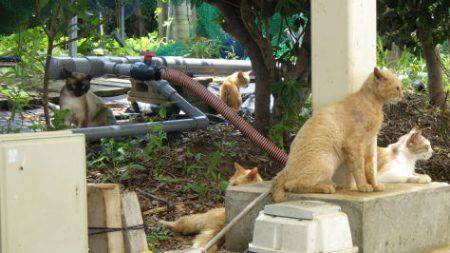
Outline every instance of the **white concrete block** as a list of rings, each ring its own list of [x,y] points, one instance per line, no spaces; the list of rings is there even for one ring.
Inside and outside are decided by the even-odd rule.
[[[266,253],[279,253],[283,252],[302,253],[312,253],[321,252],[325,253],[338,252],[356,252],[353,247],[349,223],[346,215],[340,211],[339,206],[324,203],[317,201],[296,201],[290,204],[285,203],[270,205],[268,209],[271,213],[282,213],[283,215],[294,216],[294,218],[281,217],[267,214],[265,211],[261,211],[255,222],[253,237],[253,241],[249,245],[249,252]],[[296,218],[296,211],[301,215],[307,214],[308,219],[302,219]],[[318,214],[320,205],[324,207],[324,214]],[[289,211],[283,211],[284,208]],[[301,209],[304,205],[304,210]]]
[[[255,223],[255,227],[253,241],[249,247],[249,251],[261,253],[278,252],[312,252],[316,243],[317,223],[314,222],[304,221],[288,218],[271,216],[264,214],[264,211],[261,211]],[[287,242],[293,242],[291,243],[285,243]]]
[[[317,240],[317,246],[318,252],[332,252],[351,249],[353,247],[349,222],[346,214],[342,212],[337,212],[333,214],[322,215],[316,218],[318,226],[318,230],[320,233]]]
[[[352,237],[352,241],[359,249],[361,253],[393,252],[398,253],[420,253],[429,252],[450,245],[450,186],[445,183],[434,182],[429,184],[385,184],[386,190],[381,192],[363,193],[351,190],[340,189],[334,194],[287,194],[288,200],[312,200],[321,201],[340,206],[342,211],[348,216]],[[252,240],[255,221],[263,207],[270,203],[270,196],[256,205],[254,209],[228,232],[226,236],[226,250],[234,252],[244,252]],[[227,189],[225,202],[227,219],[228,221],[240,213],[245,206],[271,187],[269,181],[259,184],[232,186]]]

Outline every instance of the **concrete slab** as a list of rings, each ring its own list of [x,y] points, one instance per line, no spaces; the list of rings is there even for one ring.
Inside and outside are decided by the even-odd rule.
[[[442,248],[441,248],[433,250],[427,253],[449,253],[450,251],[450,245],[447,246]]]
[[[341,210],[339,206],[335,205],[328,204],[320,201],[290,201],[282,203],[274,204],[265,205],[264,212],[266,214],[280,217],[284,217],[298,219],[306,219],[311,220],[321,215],[335,213]]]
[[[345,190],[341,190],[334,194],[288,194],[288,200],[317,200],[339,205],[348,216],[352,233],[352,238],[354,245],[359,247],[360,252],[369,253],[388,252],[403,253],[426,252],[450,244],[450,185],[435,182],[427,185],[409,184],[388,184],[384,192],[367,193]],[[226,235],[226,249],[235,252],[242,252],[247,248],[252,236],[254,221],[259,213],[270,201],[268,197],[258,205]],[[225,201],[227,220],[231,219],[236,215],[250,202],[260,194],[268,189],[269,183],[265,182],[260,184],[228,187]]]

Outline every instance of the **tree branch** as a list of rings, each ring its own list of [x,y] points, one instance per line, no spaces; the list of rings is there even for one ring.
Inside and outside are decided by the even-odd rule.
[[[48,38],[48,36],[50,36],[48,28],[45,26],[45,22],[42,20],[40,10],[40,1],[38,0],[36,0],[35,7],[35,11],[36,19],[46,34]]]
[[[276,74],[275,63],[275,58],[273,54],[273,50],[270,43],[269,39],[262,36],[262,31],[257,28],[255,22],[254,24],[251,8],[247,0],[242,0],[241,5],[241,19],[250,36],[254,39],[253,40],[258,47],[263,57],[265,65],[269,72],[269,74],[275,78]]]
[[[304,34],[302,43],[301,47],[297,48],[296,51],[297,59],[295,65],[287,71],[286,76],[289,79],[297,80],[302,78],[304,75],[305,71],[309,71],[310,61],[310,25],[306,25],[308,26],[305,29],[305,34]]]

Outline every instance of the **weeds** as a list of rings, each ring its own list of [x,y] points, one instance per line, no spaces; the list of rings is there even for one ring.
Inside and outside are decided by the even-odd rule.
[[[134,173],[147,173],[148,171],[146,163],[150,161],[157,165],[160,160],[158,158],[157,153],[165,148],[164,143],[168,137],[161,127],[163,126],[158,124],[151,127],[146,135],[146,138],[128,138],[124,140],[117,140],[110,138],[102,139],[98,148],[100,152],[90,152],[87,156],[87,165],[89,169],[105,170],[109,170],[107,174],[112,175],[106,180],[111,180],[114,182],[120,182],[129,180]]]
[[[268,135],[271,140],[275,142],[276,145],[283,149],[284,149],[287,143],[286,143],[290,133],[296,133],[310,116],[311,108],[311,97],[307,96],[305,100],[300,94],[308,89],[306,82],[302,82],[290,80],[272,86],[272,91],[276,99],[277,97],[275,106],[280,113],[279,122],[275,124],[268,129]]]
[[[171,232],[169,230],[162,226],[158,225],[154,225],[150,226],[147,224],[148,227],[152,227],[150,233],[147,237],[147,243],[149,247],[149,249],[153,252],[159,252],[159,243],[163,241],[170,239]]]
[[[23,126],[24,120],[24,109],[28,104],[28,99],[29,97],[27,93],[21,89],[17,87],[0,87],[0,93],[6,96],[10,113],[9,119],[8,117],[6,126],[0,126],[0,132],[3,133],[19,132]],[[20,120],[20,127],[14,127],[12,123],[16,120],[16,116],[19,116]]]

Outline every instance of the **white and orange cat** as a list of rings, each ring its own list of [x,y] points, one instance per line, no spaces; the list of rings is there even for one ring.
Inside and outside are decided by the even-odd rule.
[[[227,77],[223,82],[220,88],[220,96],[221,100],[235,111],[239,111],[242,103],[242,98],[239,90],[241,86],[242,87],[248,87],[250,80],[250,75],[246,72],[238,71]]]
[[[183,234],[198,234],[193,241],[192,248],[199,248],[206,245],[206,243],[216,235],[225,225],[225,208],[221,207],[212,209],[205,213],[184,216],[172,222],[162,220],[159,222],[171,230]],[[263,181],[256,167],[250,170],[247,170],[237,163],[234,164],[235,169],[235,173],[229,180],[229,185],[241,185],[261,182]],[[214,252],[218,249],[218,245],[215,245],[208,250],[209,253]]]
[[[377,153],[378,171],[377,177],[379,182],[386,183],[430,183],[431,179],[428,175],[416,173],[415,168],[416,162],[420,160],[428,160],[432,155],[433,151],[429,140],[424,137],[419,129],[413,128],[410,132],[400,137],[397,142],[389,145],[386,148],[378,147]]]
[[[400,82],[393,72],[389,70],[381,70],[375,67],[373,72],[368,77],[359,91],[349,95],[343,99],[327,106],[314,113],[306,122],[298,132],[291,146],[290,152],[286,166],[274,179],[271,192],[273,202],[286,201],[285,191],[297,193],[335,193],[335,185],[332,178],[336,170],[344,165],[356,181],[357,189],[362,192],[382,191],[383,187],[377,183],[376,170],[374,160],[376,153],[376,139],[383,120],[383,113],[382,108],[384,104],[399,101],[403,96]]]

